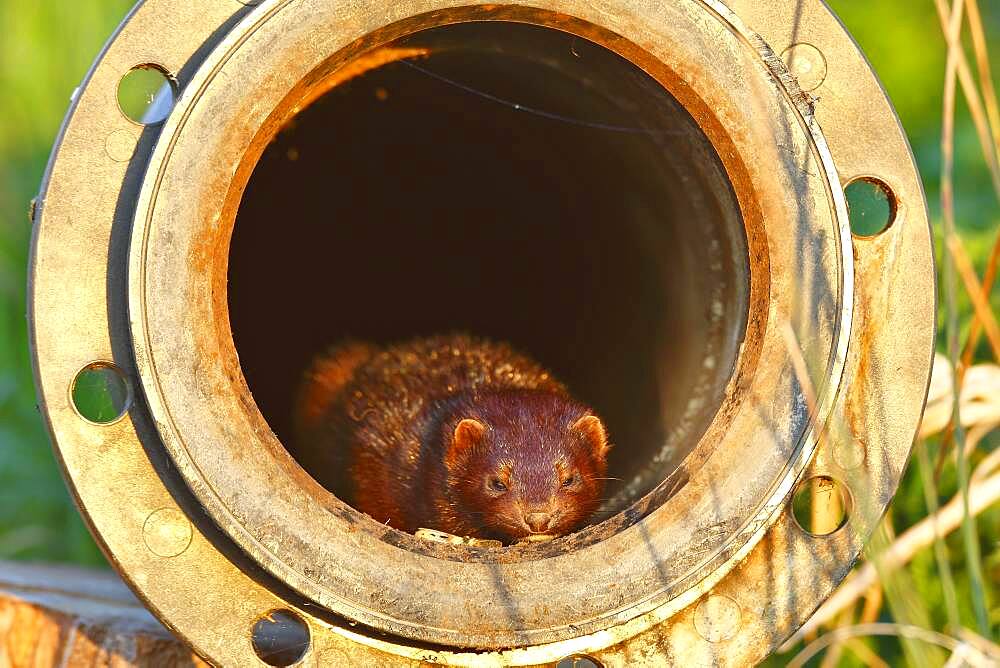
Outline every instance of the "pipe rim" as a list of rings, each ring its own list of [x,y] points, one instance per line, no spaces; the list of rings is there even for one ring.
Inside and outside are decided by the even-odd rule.
[[[231,173],[230,160],[246,146],[231,139],[258,122],[248,120],[246,107],[225,116],[225,108],[202,101],[213,96],[213,77],[237,75],[241,49],[301,52],[282,43],[290,26],[322,20],[309,5],[271,2],[236,28],[202,66],[165,127],[147,171],[137,210],[130,264],[130,309],[135,350],[147,402],[174,463],[217,524],[260,565],[304,595],[332,611],[384,631],[429,642],[491,648],[563,640],[582,630],[592,633],[643,614],[721,577],[765,533],[816,444],[794,385],[790,355],[780,348],[772,313],[793,310],[793,269],[777,287],[760,259],[776,262],[775,239],[790,234],[827,236],[841,246],[832,265],[807,268],[824,277],[813,282],[837,287],[832,294],[807,295],[804,299],[835,304],[826,330],[805,319],[798,338],[822,340],[816,349],[822,382],[819,422],[829,410],[842,368],[850,325],[851,257],[844,200],[820,131],[805,125],[789,91],[773,85],[763,94],[781,119],[768,134],[791,133],[787,123],[797,122],[803,136],[781,137],[808,152],[805,159],[823,167],[821,180],[793,181],[777,194],[759,180],[749,188],[739,183],[740,163],[756,151],[715,143],[747,131],[722,127],[704,102],[692,112],[715,144],[734,181],[753,248],[751,326],[763,331],[743,350],[727,401],[690,459],[704,459],[683,488],[636,523],[604,536],[616,518],[546,545],[506,548],[500,556],[485,548],[470,548],[455,556],[453,548],[425,543],[384,527],[335,499],[303,474],[267,428],[242,376],[224,305],[224,255],[213,251],[229,227],[255,147],[241,159],[219,218],[205,214],[217,210],[220,183]],[[453,21],[506,19],[536,23],[595,39],[586,22],[536,8],[459,8],[420,15],[388,26],[352,44],[359,50],[391,42],[386,36]],[[793,426],[790,434],[761,433],[754,397],[784,394],[794,399],[765,420]],[[249,145],[262,148],[281,124],[275,117],[304,105],[287,102],[269,115]],[[200,208],[174,208],[168,187],[172,169]],[[643,52],[622,36],[594,29],[598,40],[635,58]],[[642,63],[664,84],[673,68],[652,54]],[[618,567],[630,563],[635,578],[625,599],[618,591]],[[199,120],[224,129],[225,142],[204,150],[207,129]],[[707,509],[701,499],[728,473],[728,489]],[[515,628],[490,612],[499,604],[520,612]],[[777,222],[790,208],[799,210],[805,232]],[[270,99],[264,76],[244,87],[258,91],[254,105]],[[261,458],[248,465],[242,452],[256,434]],[[762,439],[760,459],[739,453],[742,443]],[[678,96],[699,83],[675,76],[671,92]],[[762,366],[782,371],[757,375],[754,344],[765,350]],[[819,191],[829,198],[826,210],[806,208]],[[763,153],[778,151],[758,136],[746,143]],[[770,72],[756,51],[751,62],[761,80]],[[676,548],[694,543],[706,558],[692,562],[691,551]],[[697,29],[708,29],[682,10],[670,9]],[[338,49],[331,58],[345,67],[355,60]],[[301,82],[319,78],[310,70],[287,77]],[[457,620],[450,612],[462,601],[467,613]],[[267,500],[242,491],[272,489]],[[766,460],[768,447],[781,450],[783,456]],[[768,303],[762,297],[762,281],[770,281]],[[158,333],[183,331],[193,335],[158,337]],[[494,590],[477,605],[470,598]],[[168,365],[185,369],[168,378]],[[681,102],[694,105],[697,92]],[[711,455],[704,450],[720,438]],[[705,11],[692,3],[685,11]],[[632,508],[617,518],[623,524]]]
[[[849,35],[820,0],[808,0],[800,5],[733,0],[731,12],[759,32],[745,32],[786,87],[794,82],[777,57],[793,44],[810,43],[822,51],[830,70],[824,82],[794,100],[807,123],[822,124],[837,166],[844,175],[876,175],[893,190],[900,208],[890,233],[868,240],[853,240],[857,271],[854,327],[845,380],[836,399],[834,417],[847,423],[819,441],[808,474],[840,476],[856,492],[864,492],[847,531],[819,539],[806,537],[781,510],[761,542],[696,606],[679,609],[710,589],[708,584],[631,622],[557,643],[486,654],[433,647],[383,635],[322,614],[311,604],[255,569],[209,522],[164,455],[157,428],[139,401],[126,418],[110,426],[82,424],[69,404],[66,389],[81,365],[99,360],[114,364],[133,382],[137,373],[128,334],[124,287],[107,269],[125,261],[137,182],[160,128],[138,130],[119,116],[112,89],[122,73],[138,63],[158,63],[186,88],[195,65],[250,9],[214,0],[148,0],[136,7],[96,61],[72,103],[44,179],[33,238],[29,290],[29,322],[39,401],[74,499],[111,562],[154,613],[201,654],[222,665],[250,665],[257,661],[245,634],[260,614],[275,608],[292,608],[309,623],[313,639],[306,664],[333,665],[350,661],[428,661],[458,665],[533,665],[581,653],[612,663],[659,659],[721,665],[745,665],[758,661],[803,622],[847,572],[895,490],[919,421],[932,363],[935,292],[931,239],[921,185],[904,135],[882,88]],[[153,556],[139,538],[148,522],[171,519],[170,528],[190,531],[190,545],[170,558]],[[737,611],[735,628],[705,626],[711,610]],[[623,8],[608,0],[593,0],[587,7],[613,18]],[[717,3],[706,3],[722,13],[729,10]],[[843,452],[856,446],[860,457]]]

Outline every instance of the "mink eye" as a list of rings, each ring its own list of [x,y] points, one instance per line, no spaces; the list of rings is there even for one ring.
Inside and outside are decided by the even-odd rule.
[[[497,493],[502,493],[508,491],[507,485],[497,477],[489,478],[488,487],[493,491]]]
[[[574,486],[577,482],[579,477],[577,473],[573,473],[561,481],[561,486],[564,488],[568,488]]]

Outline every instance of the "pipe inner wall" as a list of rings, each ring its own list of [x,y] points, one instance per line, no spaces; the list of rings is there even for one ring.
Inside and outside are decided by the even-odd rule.
[[[345,485],[339,472],[322,469],[310,443],[297,441],[291,424],[297,387],[310,361],[328,347],[349,338],[388,344],[422,336],[459,331],[507,342],[538,360],[604,419],[613,442],[605,506],[595,521],[619,512],[667,479],[694,448],[721,404],[746,331],[750,269],[743,218],[721,160],[696,121],[659,83],[628,60],[593,42],[552,28],[507,21],[482,21],[431,28],[402,38],[373,56],[295,116],[271,142],[254,168],[237,213],[229,255],[229,316],[240,363],[257,405],[282,443],[314,478],[339,497]]]

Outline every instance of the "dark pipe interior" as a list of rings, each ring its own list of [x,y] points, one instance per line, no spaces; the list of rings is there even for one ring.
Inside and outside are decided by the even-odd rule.
[[[382,66],[341,84],[300,113],[271,143],[253,172],[238,213],[232,240],[229,274],[230,319],[242,367],[257,404],[280,439],[297,459],[309,444],[296,442],[291,429],[292,404],[301,375],[314,356],[345,336],[384,343],[458,330],[507,341],[540,361],[604,418],[616,447],[611,456],[607,512],[619,511],[666,479],[696,443],[717,410],[734,366],[747,319],[748,262],[745,235],[736,200],[717,154],[687,111],[651,77],[606,48],[563,32],[524,24],[485,21],[437,28],[406,37],[402,46],[427,46],[430,56]]]

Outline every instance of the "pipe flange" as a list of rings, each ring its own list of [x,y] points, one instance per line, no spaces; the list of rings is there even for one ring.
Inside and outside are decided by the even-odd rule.
[[[150,0],[137,7],[98,59],[73,104],[50,163],[38,209],[30,287],[32,333],[40,400],[73,495],[111,562],[153,611],[201,654],[222,665],[255,665],[252,628],[274,609],[292,610],[310,631],[304,664],[437,662],[449,665],[530,665],[583,653],[611,666],[657,659],[736,666],[759,660],[796,629],[844,577],[898,485],[919,420],[930,372],[934,327],[934,279],[930,234],[921,186],[904,135],[873,73],[841,25],[820,0],[784,6],[693,0],[644,5],[606,0],[544,0],[532,6],[428,0],[347,4],[325,0],[269,0],[252,7],[238,2]],[[680,101],[711,141],[735,192],[746,231],[750,269],[748,325],[722,408],[687,461],[687,484],[643,499],[621,516],[548,544],[505,549],[439,546],[387,528],[339,501],[302,471],[273,435],[246,386],[229,326],[226,295],[227,245],[243,189],[258,158],[283,124],[367,57],[371,67],[394,58],[393,43],[426,28],[473,21],[508,21],[550,27],[601,44],[643,69]],[[124,116],[115,96],[120,78],[138,65],[166,72],[179,96],[165,124],[137,126]],[[797,482],[818,477],[842,488],[851,521],[825,536],[809,534],[786,511]],[[121,418],[102,424],[80,418],[70,392],[80,370],[96,363],[127,380],[131,405]],[[893,224],[876,237],[852,237],[842,186],[859,178],[878,179],[895,205]],[[907,330],[904,346],[893,335]]]

